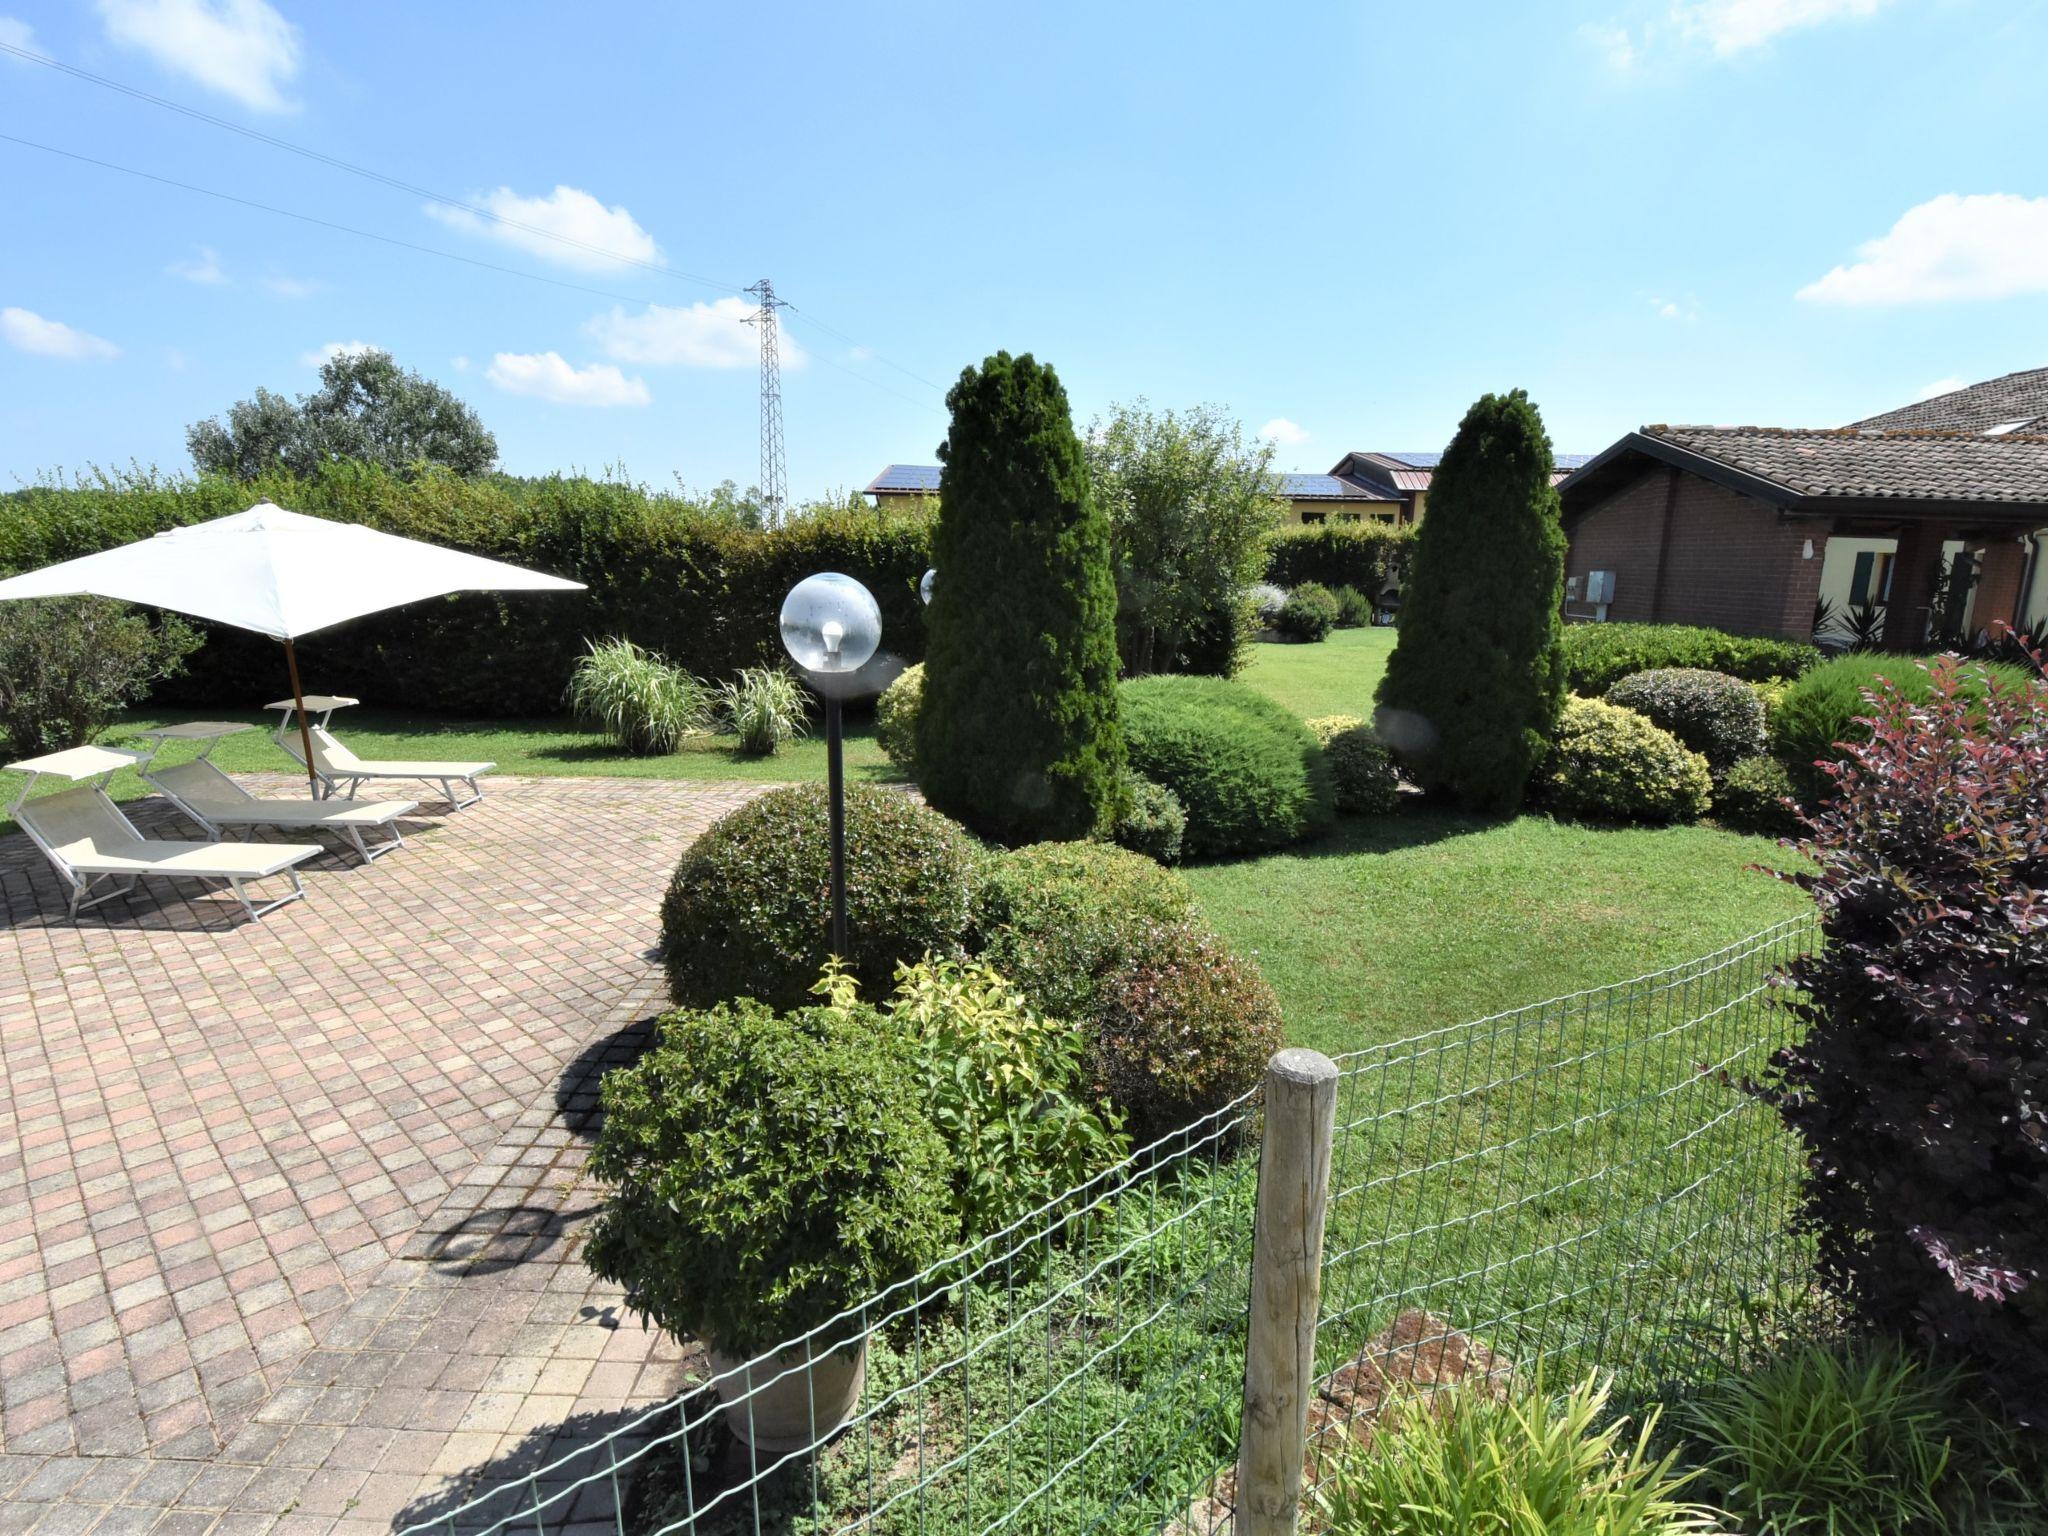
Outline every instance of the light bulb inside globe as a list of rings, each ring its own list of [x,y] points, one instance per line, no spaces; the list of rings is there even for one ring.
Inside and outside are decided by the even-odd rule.
[[[875,654],[881,638],[881,616],[874,597],[861,583],[843,574],[828,572],[808,577],[791,590],[781,607],[780,636],[791,658],[808,672],[826,674],[855,672]]]

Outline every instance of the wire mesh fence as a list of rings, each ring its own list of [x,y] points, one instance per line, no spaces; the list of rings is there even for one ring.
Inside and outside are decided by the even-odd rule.
[[[945,1262],[872,1298],[781,1350],[729,1368],[701,1387],[407,1531],[411,1534],[600,1532],[725,1536],[729,1533],[1157,1532],[1235,1448],[1257,1158],[1243,1155],[1258,1113],[1255,1093],[1156,1143]],[[865,1340],[865,1370],[840,1428],[831,1395],[852,1370],[850,1340]]]
[[[742,1364],[615,1430],[407,1529],[404,1536],[582,1533],[651,1536],[1106,1532],[1210,1536],[1228,1523],[1243,1388],[1261,1104],[1255,1091],[773,1353]],[[1805,917],[1665,972],[1341,1056],[1306,1481],[1315,1486],[1338,1448],[1394,1390],[1474,1372],[1605,1369],[1635,1392],[1718,1367],[1740,1334],[1730,1321],[1800,1267],[1789,1225],[1797,1156],[1769,1110],[1740,1091],[1785,1029],[1764,998],[1772,971],[1814,942]]]
[[[1782,1041],[1788,1020],[1766,997],[1778,968],[1814,943],[1815,923],[1801,916],[1673,969],[1338,1057],[1340,1071],[1317,1359],[1322,1390],[1312,1422],[1307,1481],[1318,1485],[1347,1438],[1365,1430],[1384,1399],[1408,1387],[1539,1370],[1552,1382],[1593,1369],[1612,1374],[1625,1397],[1723,1369],[1743,1347],[1746,1320],[1806,1269],[1792,1222],[1799,1166],[1796,1146],[1771,1110],[1741,1089]]]

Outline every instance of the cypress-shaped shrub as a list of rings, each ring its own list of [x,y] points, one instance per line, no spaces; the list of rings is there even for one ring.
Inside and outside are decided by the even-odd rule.
[[[1397,642],[1378,692],[1380,732],[1422,786],[1477,812],[1508,813],[1520,806],[1530,774],[1541,761],[1564,701],[1560,619],[1565,540],[1560,525],[1552,449],[1537,410],[1523,391],[1483,396],[1467,413],[1435,473],[1428,509],[1417,537]]]
[[[1266,851],[1328,829],[1334,817],[1334,786],[1320,746],[1306,726],[1281,706],[1246,685],[1222,679],[1154,676],[1127,681],[1121,689],[1126,740],[1132,767],[1175,793],[1188,817],[1183,851],[1190,857]]]
[[[1096,504],[1065,392],[1051,368],[1001,351],[963,374],[948,395],[952,426],[942,448],[941,511],[933,537],[938,582],[927,615],[926,674],[915,739],[921,786],[932,805],[987,836],[1009,844],[1085,837],[1114,814],[1125,755],[1117,721],[1115,599],[1107,519]]]

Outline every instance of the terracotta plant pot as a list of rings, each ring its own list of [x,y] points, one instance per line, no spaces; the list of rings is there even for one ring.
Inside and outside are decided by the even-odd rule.
[[[774,1459],[824,1443],[845,1424],[858,1408],[866,1371],[867,1343],[865,1336],[812,1358],[807,1370],[803,1347],[749,1363],[729,1357],[713,1345],[707,1352],[730,1430],[762,1459]]]

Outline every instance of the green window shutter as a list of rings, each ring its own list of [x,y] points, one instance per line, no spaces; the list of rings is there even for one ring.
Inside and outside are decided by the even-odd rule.
[[[1866,551],[1856,555],[1849,601],[1851,606],[1865,605],[1870,599],[1870,585],[1876,558],[1874,552]]]

